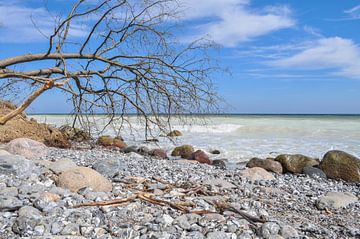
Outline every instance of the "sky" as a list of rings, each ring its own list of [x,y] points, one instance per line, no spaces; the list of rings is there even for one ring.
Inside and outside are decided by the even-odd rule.
[[[180,0],[184,10],[179,19],[183,26],[179,38],[185,43],[204,36],[211,39],[222,47],[213,54],[223,68],[229,69],[229,74],[215,75],[214,82],[220,95],[225,101],[223,111],[229,113],[282,113],[291,114],[295,113],[328,114],[360,114],[360,2],[355,0],[272,0]],[[31,52],[31,53],[42,52],[47,46],[46,36],[54,30],[50,15],[60,15],[68,11],[72,1],[57,0],[47,1],[47,6],[44,0],[0,0],[0,59]],[[34,113],[66,113],[71,109],[60,94],[47,93],[35,101],[28,111]],[[84,36],[84,30],[75,25],[71,33],[74,38]]]

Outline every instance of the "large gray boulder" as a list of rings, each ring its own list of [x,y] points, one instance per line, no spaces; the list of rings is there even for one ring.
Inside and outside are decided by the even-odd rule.
[[[40,169],[31,161],[21,156],[15,155],[0,155],[0,175],[3,174],[10,175],[12,174],[21,179],[26,179],[30,177],[33,173],[39,173]]]
[[[1,212],[8,211],[15,211],[19,209],[23,205],[22,201],[17,198],[18,197],[4,195],[0,195],[0,210]]]
[[[320,164],[320,168],[324,171],[327,177],[335,179],[340,179],[351,182],[360,182],[360,159],[352,155],[342,151],[336,150],[327,152],[324,156]]]
[[[43,219],[41,212],[37,209],[33,207],[29,206],[24,206],[19,209],[18,214],[18,218],[17,218],[15,223],[13,226],[13,231],[21,235],[22,236],[40,236],[38,235],[34,235],[34,230],[36,226],[41,224]]]
[[[93,166],[94,169],[101,174],[110,178],[111,178],[115,177],[118,173],[127,169],[127,167],[121,160],[121,159],[112,158],[108,158],[100,161],[97,161]]]

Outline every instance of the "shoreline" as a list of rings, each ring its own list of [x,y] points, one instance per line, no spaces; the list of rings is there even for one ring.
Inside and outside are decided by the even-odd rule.
[[[224,238],[355,238],[360,236],[360,221],[356,220],[360,214],[360,201],[354,202],[343,208],[334,209],[330,208],[318,209],[318,202],[329,192],[351,193],[359,198],[360,184],[328,179],[314,178],[301,174],[279,174],[271,173],[274,179],[252,181],[241,175],[244,169],[220,169],[209,165],[193,163],[182,160],[160,160],[134,153],[124,154],[118,151],[97,147],[93,149],[84,149],[80,150],[48,148],[49,154],[35,160],[36,168],[28,180],[22,180],[13,175],[2,175],[3,183],[0,188],[2,192],[14,187],[18,189],[15,197],[22,202],[22,208],[26,205],[38,211],[41,218],[34,223],[19,220],[18,210],[10,212],[1,212],[0,234],[12,239],[18,236],[44,236],[40,238],[53,235],[74,236],[81,238]],[[111,182],[112,190],[108,192],[94,192],[87,188],[73,192],[57,187],[55,181],[57,175],[49,169],[48,165],[67,159],[79,166],[95,169]],[[154,198],[186,207],[191,211],[207,211],[214,212],[201,215],[182,212],[167,205],[159,205],[138,199],[116,206],[72,207],[84,203],[108,200],[119,198],[128,198],[140,192],[146,193]],[[250,222],[236,212],[229,210],[220,211],[214,206],[215,201],[223,201],[240,211],[265,222]],[[50,192],[59,196],[57,201],[46,201],[40,197],[42,191]],[[28,223],[24,230],[19,230],[20,234],[14,233],[14,225],[20,225]]]

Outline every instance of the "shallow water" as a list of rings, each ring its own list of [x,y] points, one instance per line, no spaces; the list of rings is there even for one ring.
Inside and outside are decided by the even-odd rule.
[[[321,158],[328,150],[335,149],[339,149],[360,156],[360,116],[347,116],[321,115],[317,116],[309,115],[278,115],[274,116],[266,115],[238,115],[224,116],[205,116],[206,124],[199,122],[188,125],[184,125],[178,121],[173,121],[173,129],[178,129],[185,135],[175,140],[175,145],[190,144],[197,148],[208,150],[215,149],[219,149],[223,153],[218,157],[225,158],[232,162],[242,161],[247,160],[252,157],[264,157],[273,156],[282,153],[298,153]],[[132,123],[132,130],[126,129],[121,130],[121,134],[129,144],[135,143],[139,144],[144,138],[143,127],[143,123],[137,122],[134,116],[129,118]],[[57,125],[58,126],[71,122],[71,117],[64,115],[32,115],[39,121]],[[160,146],[169,149],[174,147],[173,142],[163,137],[158,137]],[[114,135],[117,124],[107,128],[103,134],[109,134]],[[103,116],[95,116],[94,119],[98,126],[104,125]],[[155,132],[154,136],[159,136]]]

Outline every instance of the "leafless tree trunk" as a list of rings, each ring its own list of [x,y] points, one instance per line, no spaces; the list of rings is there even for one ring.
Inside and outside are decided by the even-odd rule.
[[[175,0],[101,0],[94,5],[94,1],[80,0],[71,9],[68,16],[58,23],[53,33],[49,38],[48,50],[42,53],[27,54],[0,60],[0,81],[2,85],[0,93],[4,93],[17,87],[31,93],[16,110],[0,118],[0,124],[4,124],[13,117],[22,112],[39,96],[47,90],[60,90],[72,100],[76,120],[82,121],[85,115],[93,113],[105,113],[109,115],[109,121],[113,120],[115,116],[120,116],[124,120],[127,114],[134,113],[141,117],[145,122],[146,133],[154,124],[162,131],[167,130],[171,116],[176,115],[213,112],[218,98],[211,82],[211,73],[217,69],[207,54],[207,50],[215,45],[204,41],[197,41],[187,45],[177,42],[170,27],[176,23],[178,4]],[[83,30],[86,34],[81,38],[72,36],[73,24],[83,25]],[[41,69],[32,69],[33,65],[41,65]],[[20,66],[26,70],[18,70]]]

